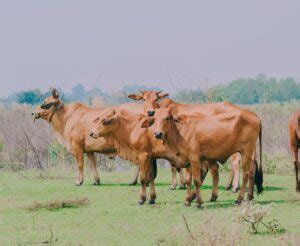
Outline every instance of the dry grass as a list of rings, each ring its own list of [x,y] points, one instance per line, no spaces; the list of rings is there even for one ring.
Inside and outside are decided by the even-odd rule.
[[[76,199],[67,199],[50,201],[42,203],[35,202],[31,205],[26,208],[27,210],[32,211],[36,211],[40,209],[44,209],[51,210],[66,208],[76,208],[82,206],[88,205],[89,203],[89,199],[87,198],[80,198]]]
[[[188,245],[192,245],[219,246],[240,245],[240,242],[245,239],[242,235],[242,232],[239,224],[235,223],[234,222],[231,217],[227,218],[226,221],[227,221],[226,226],[220,224],[219,218],[216,216],[206,216],[205,215],[206,219],[200,219],[196,226],[194,223],[190,229],[190,225],[189,219],[184,219],[183,222],[184,226],[180,225],[174,226],[170,233],[166,236],[159,237],[156,241],[157,245],[181,245],[184,243]]]

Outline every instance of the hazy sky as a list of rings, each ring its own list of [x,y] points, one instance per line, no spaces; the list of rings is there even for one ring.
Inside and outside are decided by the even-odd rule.
[[[262,0],[184,1],[168,0],[150,1],[112,0],[102,1],[50,0],[46,1],[18,0],[0,0],[0,97],[16,91],[37,87],[44,90],[52,86],[58,86],[68,90],[77,83],[82,83],[88,88],[96,86],[106,90],[116,89],[120,86],[141,83],[156,86],[171,90],[175,87],[180,88],[198,87],[210,83],[223,83],[239,77],[252,77],[262,73],[276,77],[293,76],[300,79],[300,1],[278,0]]]

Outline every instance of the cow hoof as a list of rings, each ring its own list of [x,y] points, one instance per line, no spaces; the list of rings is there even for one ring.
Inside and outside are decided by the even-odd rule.
[[[237,201],[236,199],[235,204],[240,205],[241,205],[242,201],[238,200]]]
[[[229,186],[225,186],[225,190],[229,190],[233,187],[230,185]]]
[[[196,203],[195,208],[201,209],[199,208],[202,208],[201,205],[201,203],[197,204]]]
[[[171,185],[169,188],[171,190],[176,190],[176,186]]]
[[[186,185],[184,184],[182,185],[180,185],[179,188],[181,190],[186,190]]]
[[[93,185],[96,186],[100,185],[100,180],[95,180],[97,181],[94,181]]]
[[[133,186],[137,185],[137,181],[136,181],[129,183],[129,186]]]
[[[142,198],[140,201],[139,199],[138,205],[143,205],[145,202],[144,198],[143,200]]]
[[[300,183],[298,186],[297,184],[296,191],[296,192],[300,192]]]
[[[233,193],[237,193],[239,189],[238,187],[236,188],[232,188],[232,191]]]
[[[191,206],[191,202],[187,201],[185,201],[183,205],[186,207],[190,207]]]
[[[210,200],[210,202],[216,202],[217,200],[217,196],[212,196]]]
[[[155,200],[150,199],[148,203],[150,205],[154,205],[155,204]]]
[[[83,181],[76,181],[75,184],[77,186],[81,186],[83,183]]]

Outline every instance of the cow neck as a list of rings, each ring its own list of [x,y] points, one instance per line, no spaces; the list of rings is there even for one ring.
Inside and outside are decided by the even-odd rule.
[[[130,134],[132,130],[136,126],[137,122],[133,121],[129,121],[128,119],[121,117],[123,118],[119,118],[118,117],[116,130],[111,133],[108,139],[112,140],[114,145],[116,148],[119,156],[124,159],[128,160],[134,163],[137,163],[137,157],[134,151],[132,151],[131,146],[130,138]]]
[[[169,147],[176,150],[181,152],[182,150],[185,152],[189,151],[188,150],[188,146],[187,144],[183,144],[181,143],[186,141],[184,139],[182,136],[180,131],[176,125],[175,122],[173,122],[170,124],[170,128],[167,134],[168,134],[167,139],[166,137],[166,142]]]
[[[165,108],[176,104],[174,101],[168,98],[167,98],[163,100],[159,103],[159,105],[161,108]]]
[[[52,117],[50,124],[51,124],[55,132],[62,136],[64,135],[64,131],[67,120],[69,115],[68,112],[69,106],[64,104],[58,109],[57,109]]]
[[[117,125],[116,130],[111,133],[111,135],[114,137],[112,138],[116,140],[120,143],[129,143],[130,141],[130,133],[136,125],[138,123],[134,120],[130,120],[125,117],[121,116],[119,116],[117,120]]]

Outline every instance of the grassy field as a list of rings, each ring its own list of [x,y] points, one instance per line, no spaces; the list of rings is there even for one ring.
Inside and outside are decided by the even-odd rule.
[[[53,243],[59,245],[180,245],[184,243],[193,244],[230,245],[295,245],[300,243],[300,197],[294,190],[294,177],[290,175],[265,175],[265,190],[263,195],[254,198],[258,204],[271,207],[271,213],[265,218],[266,222],[276,218],[285,232],[277,233],[271,233],[261,227],[258,234],[253,234],[248,225],[237,221],[237,214],[240,208],[233,203],[238,195],[224,189],[227,174],[221,174],[219,196],[217,203],[208,202],[211,192],[211,178],[207,177],[203,189],[203,198],[205,202],[202,209],[183,206],[185,191],[179,190],[173,191],[169,190],[170,173],[168,169],[159,170],[156,186],[158,197],[156,205],[137,206],[139,186],[129,188],[127,184],[131,176],[130,172],[112,173],[101,173],[102,186],[93,186],[89,173],[86,173],[86,180],[82,187],[74,187],[74,171],[70,172],[65,171],[61,172],[53,171],[49,172],[47,178],[41,178],[38,171],[22,172],[23,173],[0,172],[0,245],[34,244]],[[86,205],[51,209],[43,208],[32,211],[28,209],[35,209],[36,203],[47,204],[54,201],[86,198],[90,201]],[[190,235],[184,222],[183,215],[186,219],[194,240]]]

